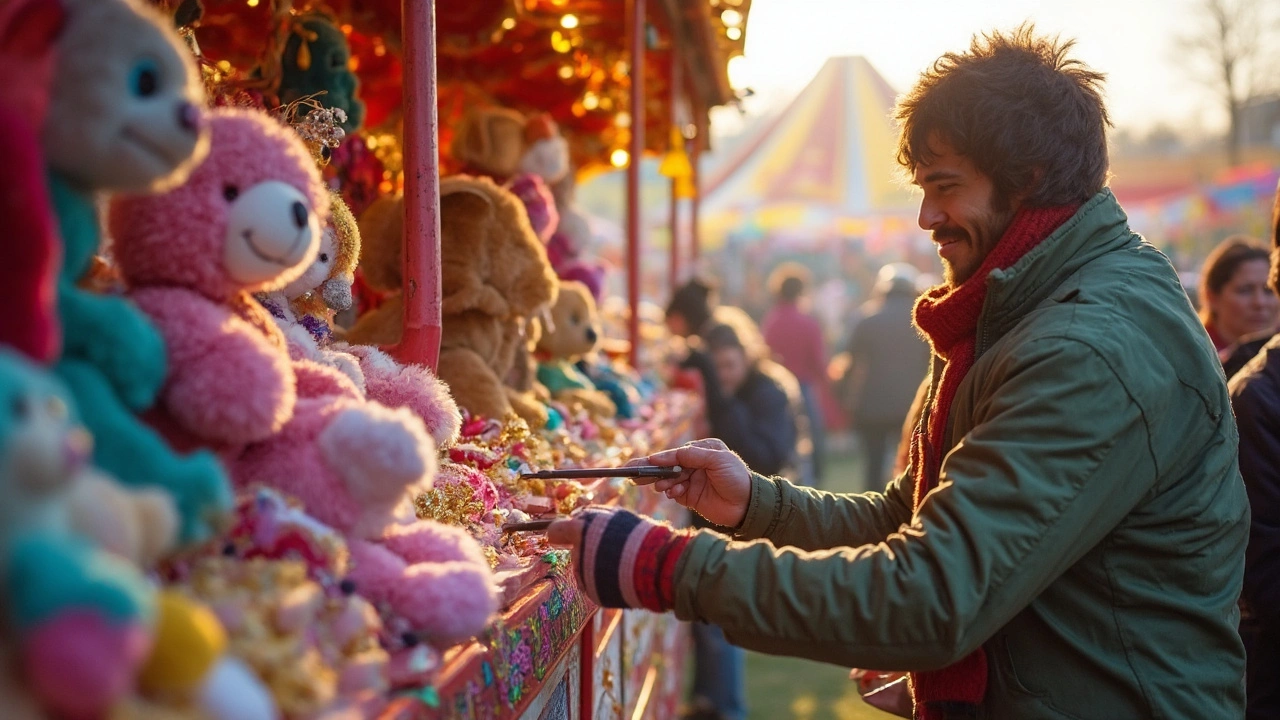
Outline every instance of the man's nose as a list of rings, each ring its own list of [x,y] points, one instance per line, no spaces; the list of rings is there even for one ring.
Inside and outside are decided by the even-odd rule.
[[[946,215],[941,210],[936,203],[926,199],[922,200],[918,217],[918,225],[923,230],[929,231],[945,223]]]

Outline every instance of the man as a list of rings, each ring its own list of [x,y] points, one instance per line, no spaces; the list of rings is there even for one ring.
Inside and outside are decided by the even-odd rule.
[[[810,467],[808,471],[810,484],[816,487],[821,484],[825,446],[824,420],[821,399],[827,390],[827,357],[822,327],[819,321],[800,306],[808,290],[810,275],[805,267],[796,263],[784,263],[771,274],[769,284],[776,298],[775,304],[763,320],[762,329],[767,346],[799,383],[812,446]]]
[[[750,474],[740,459],[713,441],[657,453],[644,461],[684,467],[680,476],[654,486],[749,542],[734,542],[707,532],[682,533],[623,511],[591,509],[552,528],[551,541],[575,546],[584,589],[608,605],[640,606],[719,624],[733,642],[751,649],[867,668],[910,671],[917,718],[1240,718],[1244,711],[1243,648],[1236,628],[1249,514],[1236,460],[1237,434],[1217,356],[1166,258],[1131,231],[1106,183],[1106,115],[1100,92],[1102,76],[1067,56],[1071,45],[1021,29],[976,38],[967,52],[943,55],[898,106],[900,160],[924,191],[919,220],[937,243],[947,282],[921,296],[914,317],[934,348],[930,395],[914,437],[911,468],[879,494],[833,495]]]
[[[1240,431],[1240,466],[1250,502],[1252,515],[1241,604],[1243,613],[1241,628],[1247,651],[1247,720],[1262,720],[1280,717],[1280,333],[1265,340],[1229,383],[1232,400]],[[1277,188],[1273,213],[1272,249],[1269,285],[1272,291],[1280,295],[1280,187]]]
[[[922,341],[912,322],[912,308],[917,292],[917,272],[910,264],[894,263],[881,268],[867,315],[854,326],[848,345],[848,367],[840,382],[841,400],[862,443],[865,459],[864,489],[876,489],[887,481],[887,457],[896,449],[914,399],[928,371],[930,354],[928,345]]]

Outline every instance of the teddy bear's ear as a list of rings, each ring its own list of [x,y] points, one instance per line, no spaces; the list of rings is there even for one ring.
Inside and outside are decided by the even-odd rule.
[[[376,289],[383,291],[395,291],[402,287],[402,242],[404,215],[404,201],[402,196],[382,196],[367,208],[360,218],[358,224],[361,238],[360,255],[360,267],[367,282]]]

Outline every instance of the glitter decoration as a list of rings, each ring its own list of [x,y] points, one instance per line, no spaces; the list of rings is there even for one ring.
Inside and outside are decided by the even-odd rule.
[[[414,499],[415,512],[418,518],[460,527],[465,527],[476,522],[486,510],[484,503],[476,497],[475,489],[464,483],[441,484],[432,489],[419,494]]]
[[[332,157],[332,151],[341,145],[346,135],[341,125],[347,121],[346,111],[337,107],[324,107],[318,99],[323,95],[312,95],[294,101],[277,109],[275,113],[280,121],[292,127],[305,143],[318,167],[326,167]]]

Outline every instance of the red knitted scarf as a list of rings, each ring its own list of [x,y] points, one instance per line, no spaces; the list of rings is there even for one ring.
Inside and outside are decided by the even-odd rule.
[[[1019,211],[978,270],[958,287],[935,286],[918,300],[914,309],[915,324],[928,337],[934,352],[946,363],[930,409],[928,427],[913,436],[911,449],[915,480],[914,507],[918,510],[927,494],[938,484],[942,452],[951,405],[958,387],[974,363],[977,323],[986,298],[989,272],[1009,268],[1069,219],[1078,210],[1077,206],[1024,209]],[[910,674],[917,720],[944,720],[948,709],[960,705],[979,705],[985,696],[987,680],[987,662],[984,650],[980,648],[958,662],[940,670]]]

